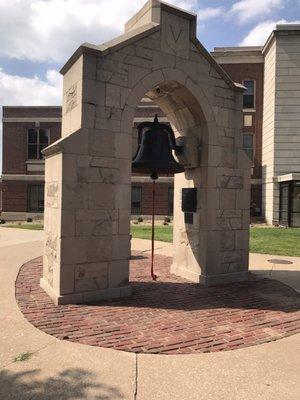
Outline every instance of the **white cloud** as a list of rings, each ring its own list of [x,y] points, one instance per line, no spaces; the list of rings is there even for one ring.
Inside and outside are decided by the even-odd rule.
[[[29,78],[15,75],[11,75],[6,73],[0,69],[0,105],[25,105],[29,106],[34,105],[57,105],[61,104],[62,88],[62,76],[55,70],[48,70],[46,74],[46,81],[41,80],[39,77]]]
[[[145,0],[12,0],[0,0],[0,56],[8,58],[26,59],[33,61],[53,61],[62,63],[66,61],[75,49],[83,42],[101,43],[123,32],[125,22],[144,5]],[[42,80],[38,77],[28,78],[7,73],[0,69],[0,119],[1,117],[1,105],[61,105],[62,79],[58,72],[54,70],[47,71],[46,80]],[[187,10],[197,9],[197,0],[168,0],[168,2]],[[0,174],[1,170],[1,122],[0,124]]]
[[[270,21],[272,20],[265,21],[255,26],[246,36],[240,44],[242,46],[255,46],[264,45],[266,41],[271,33],[276,27],[277,24],[299,24],[300,22],[299,20],[291,21],[287,21],[283,19],[282,20],[276,21]]]
[[[194,10],[194,13],[197,6],[198,0],[172,0],[170,1],[168,0],[167,3],[176,5],[178,7],[183,9],[184,10]],[[145,5],[145,0],[144,3]]]
[[[145,0],[27,0],[0,0],[0,56],[11,58],[26,59],[37,61],[47,61],[64,62],[81,43],[88,42],[98,44],[110,39],[122,32],[125,22],[144,5]],[[191,10],[197,6],[197,0],[168,0],[173,4],[186,9]]]
[[[276,9],[281,8],[284,4],[284,0],[241,0],[233,4],[229,12],[229,15],[235,15],[238,19],[239,22],[243,24],[258,18],[264,18],[272,13]]]
[[[223,12],[223,8],[221,7],[211,8],[213,7],[208,7],[208,8],[197,10],[199,11],[197,13],[200,24],[202,20],[207,20],[220,16]]]

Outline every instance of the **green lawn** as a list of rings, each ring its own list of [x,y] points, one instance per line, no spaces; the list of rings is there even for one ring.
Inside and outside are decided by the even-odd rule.
[[[288,256],[296,256],[300,257],[300,228],[291,228],[287,229],[281,228],[263,228],[255,227],[250,229],[250,251],[254,253],[259,253]],[[171,225],[165,226],[155,226],[155,239],[161,241],[168,242],[172,242],[173,228]],[[134,238],[151,239],[151,225],[131,225],[131,233]],[[43,225],[36,223],[25,223],[21,224],[6,224],[1,226],[6,227],[10,227],[24,229],[39,230],[43,230]]]
[[[260,253],[277,255],[296,256],[300,256],[300,228],[294,228],[285,229],[281,228],[261,228],[255,227],[250,229],[250,251],[254,253]],[[143,225],[134,225],[130,227],[133,238],[151,239],[151,227]],[[172,242],[172,226],[156,226],[155,231],[155,239],[158,240],[168,242]]]
[[[24,223],[20,224],[6,224],[0,225],[1,226],[9,228],[30,229],[28,230],[43,230],[43,224],[33,223]]]
[[[286,229],[282,228],[250,228],[250,251],[254,253],[261,253],[278,255],[293,256],[300,256],[300,228],[290,228]]]
[[[167,242],[172,242],[173,238],[173,227],[171,226],[165,226],[161,225],[163,226],[155,226],[155,240]],[[134,238],[149,239],[151,239],[151,226],[149,225],[131,225],[131,233]]]

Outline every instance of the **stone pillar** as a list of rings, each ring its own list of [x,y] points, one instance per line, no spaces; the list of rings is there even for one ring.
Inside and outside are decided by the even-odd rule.
[[[250,202],[250,163],[242,148],[242,123],[241,119],[242,95],[238,93],[234,95],[228,91],[223,91],[223,100],[233,100],[236,109],[228,109],[222,108],[219,112],[222,116],[218,121],[218,126],[207,124],[210,133],[205,136],[205,125],[201,125],[198,129],[202,135],[202,144],[199,148],[199,164],[195,169],[187,165],[186,172],[175,176],[174,205],[174,256],[172,268],[172,272],[194,282],[206,285],[212,285],[244,280],[248,275],[249,232],[250,214],[249,210]],[[184,214],[181,210],[182,196],[182,188],[197,188],[197,210],[193,215],[193,224],[185,223]]]
[[[120,126],[120,114],[115,103],[115,93],[95,79],[96,73],[96,58],[89,55],[82,55],[64,75],[63,138],[45,151],[46,159],[45,233],[46,237],[44,259],[44,271],[41,285],[57,304],[87,302],[101,299],[127,296],[132,292],[128,282],[129,268],[130,230],[131,136],[126,134],[119,140],[116,131]]]

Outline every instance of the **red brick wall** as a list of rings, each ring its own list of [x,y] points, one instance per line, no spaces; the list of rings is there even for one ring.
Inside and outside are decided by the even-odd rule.
[[[15,117],[19,118],[24,117],[34,118],[35,117],[40,117],[47,118],[45,117],[56,118],[61,118],[62,116],[62,108],[58,106],[52,106],[54,107],[49,106],[41,107],[30,106],[26,107],[22,106],[18,107],[19,106],[4,106],[3,109],[3,117],[6,118],[11,118]]]
[[[169,183],[155,183],[155,214],[159,215],[168,216],[168,188],[173,188],[173,184]],[[152,215],[152,183],[132,183],[132,186],[136,187],[140,187],[142,191],[141,208],[141,215]]]
[[[30,181],[26,182],[16,181],[2,181],[2,210],[6,212],[27,212],[27,195],[28,185],[32,185],[43,184],[43,182],[39,182],[35,181],[31,182]]]
[[[253,115],[253,127],[244,127],[244,132],[250,132],[254,133],[254,169],[252,177],[257,179],[261,178],[262,149],[262,132],[263,110],[263,89],[264,69],[264,65],[261,63],[251,63],[247,64],[221,64],[223,68],[235,82],[242,83],[243,80],[251,79],[255,80],[255,105],[256,113],[244,113]]]
[[[11,122],[3,122],[3,174],[26,174],[27,148],[27,132],[29,128],[35,128],[35,123],[27,123],[21,122],[17,123]],[[45,128],[50,129],[50,142],[52,143],[61,137],[61,122],[52,122],[50,123],[41,123],[39,128]]]
[[[28,173],[26,168],[27,154],[27,133],[28,129],[36,127],[34,122],[7,122],[3,121],[3,174],[41,174],[39,173]],[[32,184],[35,185],[44,182],[30,181],[24,181],[6,180],[4,179],[2,183],[2,210],[5,212],[27,212],[27,197],[28,185]],[[3,118],[36,118],[37,122],[41,118],[61,118],[61,107],[3,107]],[[61,137],[61,122],[40,122],[40,128],[50,129],[50,143],[52,143]]]

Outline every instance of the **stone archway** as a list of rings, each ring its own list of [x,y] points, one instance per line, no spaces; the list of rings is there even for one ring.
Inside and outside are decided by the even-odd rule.
[[[250,190],[250,165],[241,148],[242,112],[242,87],[232,82],[196,38],[196,16],[155,0],[150,0],[126,25],[124,35],[101,46],[83,44],[63,67],[64,83],[62,138],[46,149],[45,247],[43,277],[40,284],[57,304],[91,301],[100,299],[126,296],[131,293],[128,281],[130,244],[129,235],[130,210],[132,127],[135,108],[142,97],[147,95],[161,107],[174,127],[177,138],[185,146],[181,161],[187,170],[175,177],[174,228],[174,249],[173,272],[194,281],[208,285],[246,279],[248,268],[249,202]],[[186,224],[181,207],[182,188],[197,188],[197,208],[193,214],[193,223]]]

